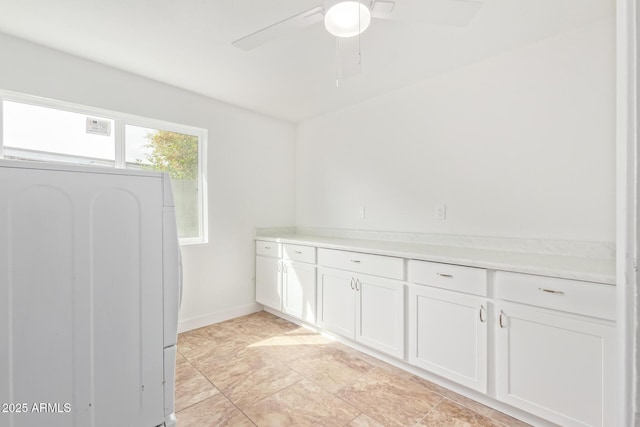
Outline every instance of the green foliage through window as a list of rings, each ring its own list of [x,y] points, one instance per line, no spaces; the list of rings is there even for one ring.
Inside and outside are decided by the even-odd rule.
[[[150,164],[150,168],[156,170],[160,170],[168,172],[171,178],[192,180],[197,178],[198,168],[198,137],[162,130],[150,132],[146,135],[148,142],[146,146],[150,151],[146,154],[147,160]]]

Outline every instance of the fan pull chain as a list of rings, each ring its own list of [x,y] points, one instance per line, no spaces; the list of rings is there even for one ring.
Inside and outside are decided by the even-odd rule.
[[[335,38],[336,42],[335,56],[336,72],[336,81],[335,79],[336,84],[336,88],[339,88],[340,86],[339,82],[340,78],[341,66],[340,61],[339,48],[340,48],[339,44],[339,40],[336,36]]]
[[[362,14],[361,12],[362,0],[358,0],[358,5],[357,12],[358,16],[357,53],[358,57],[357,62],[358,66],[362,67],[361,41],[362,28],[361,24]],[[336,65],[336,79],[335,77],[336,88],[340,88],[340,79],[343,78],[343,73],[341,60],[340,55],[340,42],[338,37],[336,37],[336,57],[335,61]]]
[[[362,66],[361,57],[361,0],[358,0],[358,65]]]

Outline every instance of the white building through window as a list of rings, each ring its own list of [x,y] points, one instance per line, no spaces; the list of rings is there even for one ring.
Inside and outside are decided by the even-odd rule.
[[[0,92],[0,154],[6,159],[69,163],[94,166],[150,170],[167,172],[170,176],[175,200],[179,238],[182,244],[206,242],[206,196],[204,189],[206,172],[204,159],[207,131],[203,129],[56,101],[21,95]]]

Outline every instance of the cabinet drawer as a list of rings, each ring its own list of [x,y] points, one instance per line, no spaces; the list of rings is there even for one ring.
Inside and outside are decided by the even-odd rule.
[[[287,244],[283,244],[283,254],[285,259],[289,260],[302,262],[307,263],[315,264],[316,258],[316,247]]]
[[[452,290],[483,296],[487,296],[487,272],[485,269],[430,262],[410,260],[408,269],[409,281],[418,284],[437,287]]]
[[[325,266],[343,270],[347,270],[371,275],[384,277],[401,280],[404,280],[404,260],[400,258],[344,251],[318,248],[318,264]]]
[[[611,320],[615,320],[616,294],[616,286],[556,278],[516,273],[497,271],[495,277],[496,291],[495,298],[536,306]]]
[[[282,244],[268,241],[256,241],[256,255],[259,255],[275,257],[281,257],[281,245]]]

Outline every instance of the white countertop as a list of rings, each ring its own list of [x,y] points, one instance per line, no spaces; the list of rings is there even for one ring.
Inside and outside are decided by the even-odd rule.
[[[499,250],[452,246],[441,246],[429,244],[331,237],[291,234],[256,236],[257,240],[306,245],[332,249],[371,253],[375,254],[469,266],[498,270],[532,274],[615,285],[615,260],[548,254],[541,254]]]

